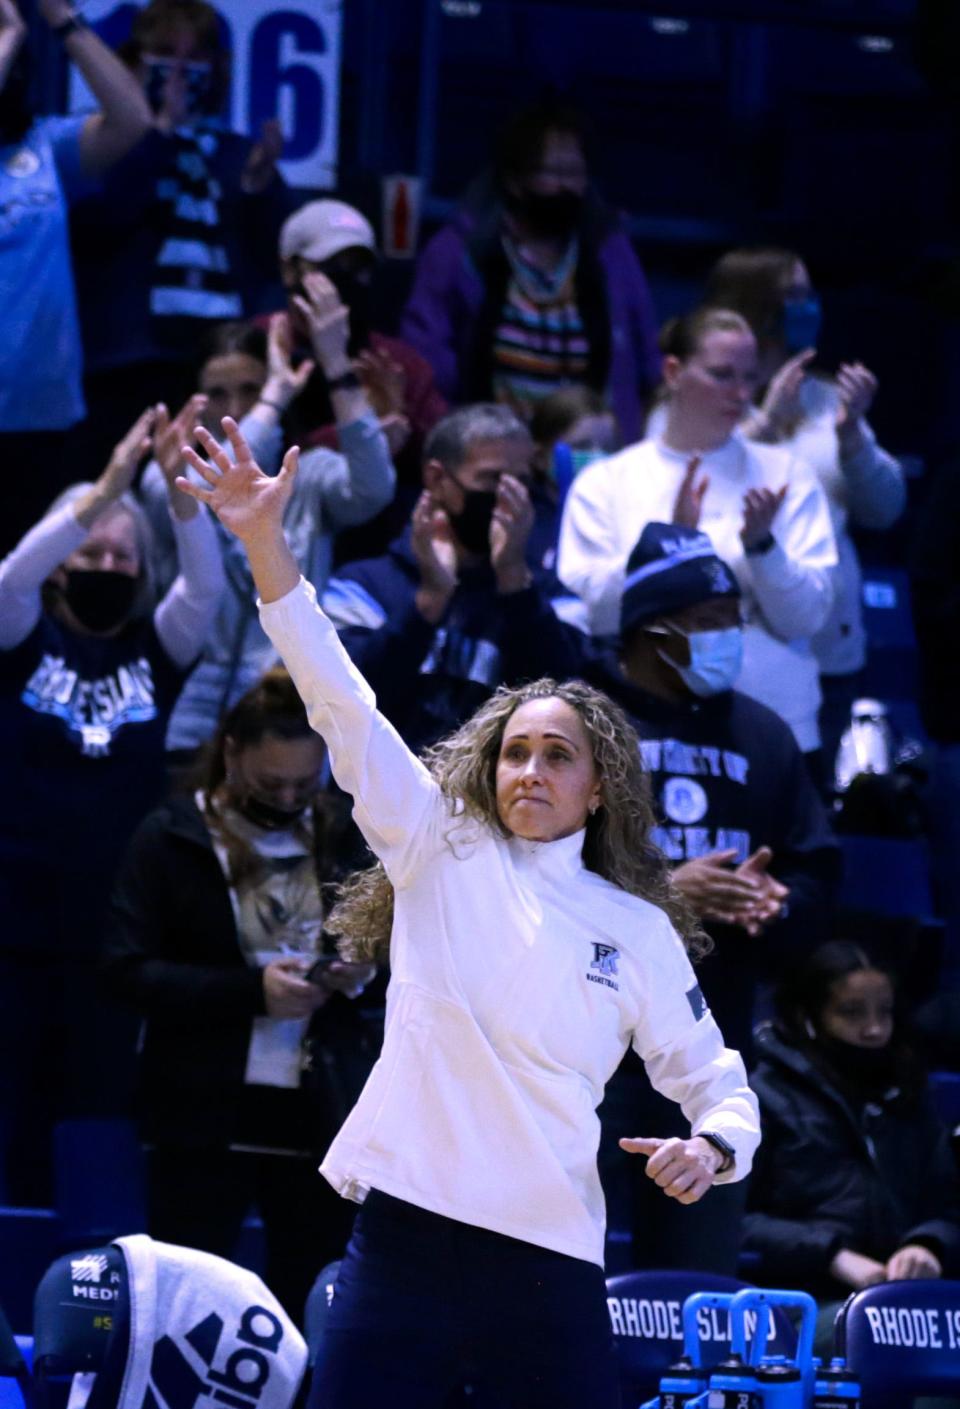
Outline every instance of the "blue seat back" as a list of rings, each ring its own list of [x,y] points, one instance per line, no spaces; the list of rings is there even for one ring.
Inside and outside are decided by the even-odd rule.
[[[906,1409],[917,1396],[960,1395],[960,1281],[933,1280],[889,1282],[851,1295],[838,1313],[835,1329],[837,1353],[844,1356],[861,1381],[863,1409]]]
[[[695,1292],[736,1292],[751,1284],[728,1277],[695,1271],[655,1270],[623,1274],[607,1279],[607,1301],[620,1369],[620,1381],[624,1404],[629,1406],[656,1393],[663,1370],[683,1353],[682,1310],[685,1299]],[[704,1364],[713,1365],[728,1353],[731,1339],[728,1312],[706,1307],[699,1316],[701,1354]],[[772,1354],[793,1355],[797,1337],[784,1311],[774,1309],[768,1351]]]

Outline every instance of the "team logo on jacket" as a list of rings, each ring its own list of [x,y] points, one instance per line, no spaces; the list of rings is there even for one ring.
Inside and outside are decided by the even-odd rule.
[[[590,971],[585,975],[589,981],[603,985],[619,991],[619,985],[616,981],[618,970],[619,950],[614,946],[600,942],[593,942],[592,946],[594,955],[590,965]]]

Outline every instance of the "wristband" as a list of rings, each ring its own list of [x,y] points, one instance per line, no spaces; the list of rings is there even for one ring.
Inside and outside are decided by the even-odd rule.
[[[74,34],[86,28],[88,23],[80,16],[73,14],[59,24],[50,27],[52,33],[63,42]]]
[[[360,380],[355,371],[351,369],[334,378],[327,381],[327,388],[329,391],[352,390],[359,389],[361,385]]]
[[[756,543],[748,547],[744,550],[746,556],[762,556],[769,552],[775,545],[776,540],[769,531],[765,536]]]

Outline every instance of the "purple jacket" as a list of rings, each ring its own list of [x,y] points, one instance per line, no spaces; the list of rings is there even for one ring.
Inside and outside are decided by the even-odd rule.
[[[499,245],[499,208],[482,211],[467,205],[427,243],[418,260],[412,292],[402,317],[400,335],[431,363],[438,388],[453,403],[489,397],[489,388],[477,370],[477,343],[489,297],[483,256]],[[660,380],[660,356],[657,345],[657,324],[647,280],[631,243],[618,218],[592,200],[587,224],[581,234],[581,251],[590,251],[601,285],[602,314],[609,343],[605,393],[618,420],[624,444],[641,439],[644,400]]]

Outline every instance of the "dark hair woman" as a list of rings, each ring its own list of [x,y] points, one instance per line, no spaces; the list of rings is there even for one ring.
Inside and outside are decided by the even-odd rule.
[[[777,1022],[757,1032],[758,1063],[751,1079],[762,1104],[763,1140],[751,1183],[744,1246],[761,1257],[761,1277],[767,1284],[801,1286],[832,1305],[851,1291],[886,1280],[954,1275],[960,1265],[960,1214],[956,1167],[946,1137],[927,1097],[923,1074],[898,1032],[894,979],[853,942],[837,941],[822,945],[777,993]]]
[[[406,1409],[439,1406],[473,1361],[478,1379],[528,1409],[615,1405],[619,1394],[602,1270],[603,1204],[596,1167],[599,1103],[605,1083],[633,1041],[658,1088],[682,1104],[692,1126],[691,1139],[625,1139],[626,1150],[650,1156],[647,1171],[670,1196],[693,1203],[715,1182],[745,1175],[759,1133],[740,1058],[728,1051],[702,999],[675,924],[695,950],[701,938],[648,839],[653,816],[633,732],[621,710],[588,686],[545,681],[498,693],[421,763],[388,724],[307,587],[283,536],[283,515],[297,471],[293,449],[275,480],[261,473],[233,422],[226,422],[233,458],[206,431],[199,437],[212,462],[187,456],[209,487],[192,489],[243,542],[258,587],[263,625],[292,672],[314,728],[327,740],[335,779],[354,799],[354,815],[379,863],[348,886],[330,922],[352,957],[362,959],[389,943],[391,973],[383,1054],[321,1168],[334,1187],[363,1206],[341,1271],[312,1388],[313,1402],[328,1409],[360,1409],[385,1399]]]
[[[432,364],[440,390],[451,402],[504,400],[527,419],[539,399],[565,386],[584,385],[606,395],[627,443],[641,434],[643,398],[655,387],[659,371],[655,318],[646,279],[620,217],[603,203],[590,182],[582,119],[568,104],[550,99],[517,114],[499,138],[493,169],[473,183],[453,221],[433,237],[419,257],[414,286],[402,320],[402,336]]]
[[[325,751],[286,672],[274,669],[233,707],[208,750],[201,785],[194,795],[168,802],[147,817],[134,837],[116,886],[105,948],[105,968],[112,991],[146,1018],[139,1077],[142,1134],[149,1148],[149,1230],[155,1238],[230,1256],[249,1206],[258,1204],[267,1236],[267,1282],[295,1319],[301,1319],[308,1290],[323,1264],[341,1253],[350,1227],[346,1206],[315,1178],[315,1165],[372,1062],[374,1030],[359,1019],[352,1004],[375,974],[370,964],[349,964],[324,951],[325,885],[337,874],[344,827],[331,801],[320,789]],[[306,1072],[315,1059],[323,1063],[315,1081]]]

